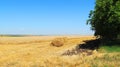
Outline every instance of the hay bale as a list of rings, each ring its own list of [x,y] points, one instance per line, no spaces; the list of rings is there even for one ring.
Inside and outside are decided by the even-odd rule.
[[[51,43],[52,46],[60,47],[64,45],[67,40],[67,38],[65,37],[63,38],[55,38]]]

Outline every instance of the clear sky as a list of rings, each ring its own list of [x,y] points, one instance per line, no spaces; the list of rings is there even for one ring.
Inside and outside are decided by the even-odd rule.
[[[90,26],[85,24],[88,18],[90,10],[94,10],[95,0],[0,0],[0,34],[25,34],[42,35],[65,35],[69,34],[70,35],[74,34],[85,35],[89,35],[93,34],[93,31],[90,30]]]

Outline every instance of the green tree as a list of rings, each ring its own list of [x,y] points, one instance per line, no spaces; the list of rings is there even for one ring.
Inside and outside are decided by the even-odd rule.
[[[120,35],[120,0],[96,0],[95,7],[93,11],[90,11],[89,20],[88,18],[87,24],[90,24],[91,25],[91,29],[95,31],[95,35],[94,33],[95,36],[100,36],[100,38],[105,39],[111,39],[109,40],[114,39],[116,39],[118,35],[119,33]]]

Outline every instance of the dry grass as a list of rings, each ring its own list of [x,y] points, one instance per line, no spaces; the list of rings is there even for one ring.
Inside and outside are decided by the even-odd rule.
[[[95,39],[91,36],[65,36],[68,38],[66,44],[61,47],[56,47],[50,46],[51,41],[55,38],[59,38],[64,36],[41,36],[39,37],[0,37],[0,67],[91,67],[96,66],[96,63],[99,66],[103,66],[102,62],[103,63],[104,61],[104,65],[106,64],[110,64],[111,66],[120,65],[118,61],[120,60],[120,55],[119,53],[111,54],[107,54],[108,55],[111,57],[116,57],[114,56],[118,57],[116,58],[111,59],[114,60],[112,62],[108,60],[107,62],[106,58],[106,54],[105,54],[95,53],[94,55],[88,56],[75,55],[71,56],[62,56],[60,55],[68,49],[71,49],[75,47],[78,44],[83,43],[83,40],[88,40]],[[105,57],[105,61],[104,59]],[[115,60],[116,59],[118,60]]]

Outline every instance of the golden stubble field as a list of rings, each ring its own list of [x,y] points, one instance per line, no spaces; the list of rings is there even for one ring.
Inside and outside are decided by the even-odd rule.
[[[66,50],[76,48],[74,47],[78,44],[85,43],[82,41],[87,40],[95,39],[95,37],[91,36],[30,36],[28,37],[0,37],[0,67],[92,67],[94,64],[94,59],[97,57],[103,57],[104,54],[96,53],[94,55],[88,56],[75,55],[71,56],[62,56],[60,55],[66,51]],[[55,38],[60,38],[63,37],[67,37],[67,41],[62,47],[58,47],[50,46],[51,41]],[[111,62],[105,61],[104,60],[104,64],[109,63],[114,66],[116,63],[112,61]],[[100,61],[98,61],[98,65],[100,66],[103,65]]]

